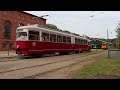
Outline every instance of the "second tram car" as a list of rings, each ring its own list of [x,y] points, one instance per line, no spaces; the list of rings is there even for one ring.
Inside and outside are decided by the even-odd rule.
[[[113,47],[113,44],[112,43],[104,42],[103,41],[101,48],[105,50],[109,48],[110,49],[114,48]]]
[[[84,37],[77,36],[70,34],[69,34],[62,32],[48,29],[41,27],[38,25],[30,25],[28,26],[22,26],[17,28],[16,33],[16,53],[19,55],[27,56],[31,56],[43,54],[55,53],[57,52],[61,54],[66,54],[70,52],[74,52],[78,53],[84,51],[91,51],[91,47],[90,40],[86,39],[88,38],[82,38]]]
[[[103,42],[101,48],[105,50],[106,49],[108,49],[108,43],[104,42],[104,44]]]

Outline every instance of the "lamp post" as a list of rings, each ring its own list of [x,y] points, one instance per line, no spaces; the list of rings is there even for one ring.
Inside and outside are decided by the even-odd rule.
[[[33,19],[37,18],[41,18],[49,16],[50,15],[41,15],[43,16],[38,17],[40,16],[34,17],[33,18]]]
[[[108,29],[107,30],[107,42],[109,45],[109,40]],[[108,44],[108,48],[109,50],[109,46]]]
[[[37,21],[38,25],[39,24],[39,20],[37,20],[35,19],[37,18],[41,18],[49,16],[50,15],[44,15],[40,16],[40,17],[39,16],[31,18],[33,19],[36,21]]]
[[[43,15],[39,17],[41,17],[41,18],[49,16],[50,15]]]

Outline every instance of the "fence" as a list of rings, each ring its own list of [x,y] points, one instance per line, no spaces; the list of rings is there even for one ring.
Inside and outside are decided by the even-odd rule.
[[[118,50],[108,50],[108,58],[120,58],[120,49]]]

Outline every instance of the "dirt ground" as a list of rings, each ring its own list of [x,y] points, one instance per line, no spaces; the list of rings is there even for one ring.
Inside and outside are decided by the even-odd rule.
[[[4,79],[8,78],[6,79],[18,79],[33,75],[35,77],[29,78],[32,79],[73,79],[73,74],[78,70],[79,70],[83,67],[88,64],[96,61],[107,57],[107,52],[103,52],[105,53],[101,53],[96,55],[89,55],[86,53],[74,54],[59,56],[55,56],[38,58],[34,58],[26,60],[22,60],[5,62],[1,62],[0,65],[0,78]],[[55,61],[60,61],[62,62],[55,63],[51,63],[52,62],[57,62]],[[11,72],[6,72],[5,71],[9,71]],[[50,63],[52,64],[46,64],[49,63]],[[79,61],[82,60],[84,61]],[[42,65],[45,64],[47,65]],[[30,68],[25,68],[28,67]],[[4,72],[5,72],[6,73],[2,73]],[[9,70],[13,70],[11,71]]]
[[[95,57],[90,57],[86,58],[86,61],[81,62],[71,66],[58,70],[45,74],[38,76],[37,76],[33,79],[73,79],[73,76],[75,72],[81,69],[86,65],[92,63],[96,61],[107,57],[107,54],[105,53],[100,55],[99,55]]]

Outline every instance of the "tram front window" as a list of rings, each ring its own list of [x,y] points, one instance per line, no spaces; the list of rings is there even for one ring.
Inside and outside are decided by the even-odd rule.
[[[16,40],[27,40],[27,33],[25,32],[17,32],[17,36]]]

